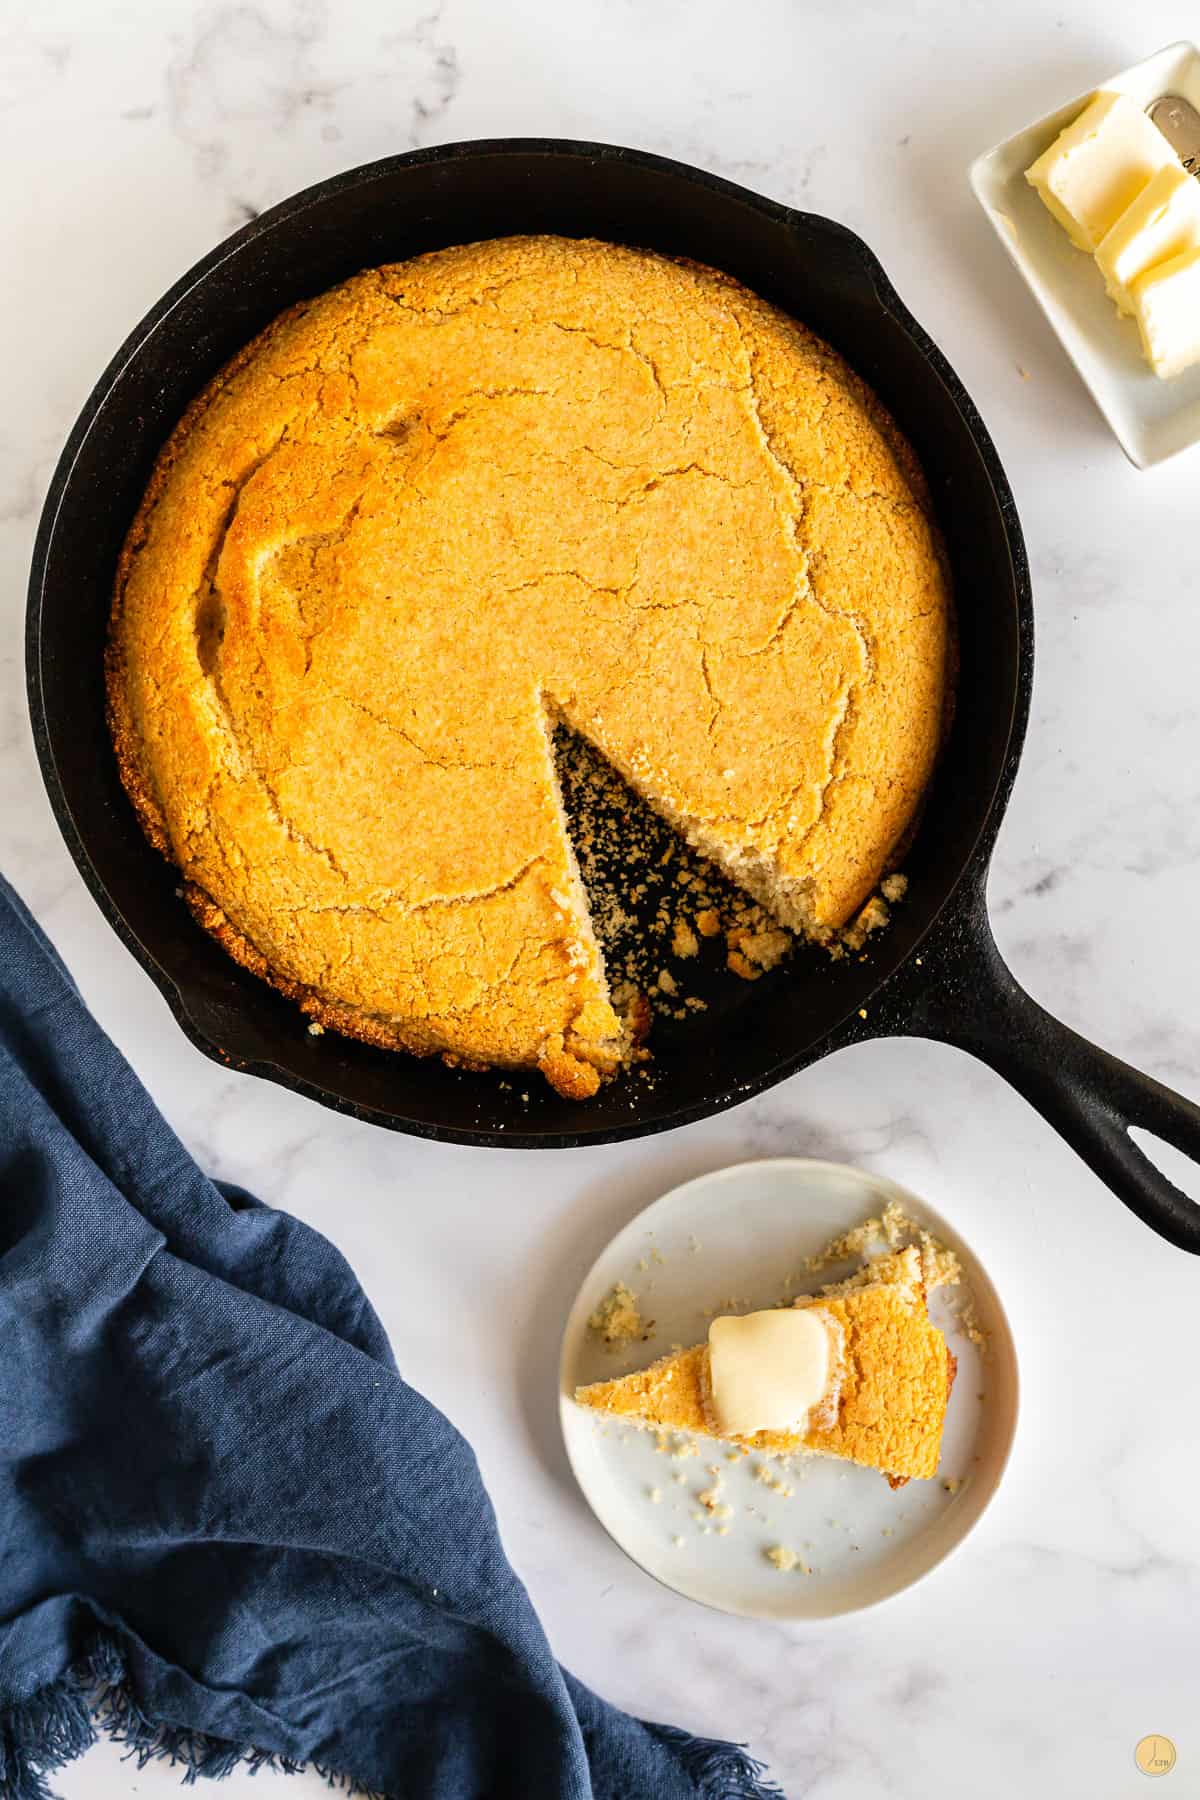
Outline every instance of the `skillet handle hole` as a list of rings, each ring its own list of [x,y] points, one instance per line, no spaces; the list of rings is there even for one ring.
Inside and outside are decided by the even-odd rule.
[[[1194,1159],[1145,1128],[1132,1124],[1126,1128],[1133,1145],[1200,1210],[1200,1167]]]

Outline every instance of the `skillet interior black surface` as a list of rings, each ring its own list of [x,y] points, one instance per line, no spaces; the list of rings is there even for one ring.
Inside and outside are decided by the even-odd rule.
[[[32,572],[28,646],[31,713],[49,793],[70,848],[106,915],[159,984],[188,1035],[204,1052],[391,1127],[466,1142],[553,1147],[654,1132],[721,1109],[853,1038],[905,1029],[958,1039],[1000,1065],[1006,1053],[987,1029],[988,989],[1014,985],[993,956],[981,906],[986,863],[1019,756],[1032,670],[1032,617],[1024,549],[1008,485],[977,413],[944,359],[907,313],[863,242],[835,223],[788,209],[697,171],[638,152],[582,144],[513,140],[445,147],[368,165],[305,192],[251,223],[191,271],[135,331],[102,377],[64,452],[45,506]],[[815,951],[680,1030],[659,1034],[651,1081],[618,1080],[585,1106],[564,1102],[538,1081],[519,1083],[525,1103],[502,1076],[461,1073],[327,1035],[312,1039],[296,1009],[237,967],[193,923],[177,896],[175,873],[146,844],[120,786],[104,719],[101,660],[116,554],[163,440],[192,397],[228,358],[284,307],[365,267],[441,246],[522,231],[598,236],[692,258],[725,269],[820,332],[872,383],[922,458],[950,557],[957,601],[960,663],[955,721],[915,842],[905,859],[910,895],[866,959],[835,963]],[[984,957],[981,992],[954,997],[956,977]],[[1004,1070],[1051,1117],[1057,1096],[1035,1093],[1026,1068]],[[1100,1168],[1091,1146],[1060,1117],[1054,1120]],[[1186,1125],[1200,1148],[1200,1111]]]

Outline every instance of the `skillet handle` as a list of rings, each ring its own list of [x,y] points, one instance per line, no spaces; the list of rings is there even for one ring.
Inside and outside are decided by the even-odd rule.
[[[1200,1255],[1200,1206],[1163,1174],[1129,1135],[1131,1125],[1146,1130],[1192,1158],[1198,1165],[1197,1188],[1200,1192],[1200,1106],[1097,1047],[1054,1018],[1021,988],[999,954],[982,904],[959,923],[950,938],[932,958],[934,978],[908,1012],[905,1030],[962,1047],[990,1065],[1021,1093],[1137,1216],[1176,1247]]]

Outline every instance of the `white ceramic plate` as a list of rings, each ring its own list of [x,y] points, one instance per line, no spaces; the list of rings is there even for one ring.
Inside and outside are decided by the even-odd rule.
[[[597,1519],[634,1562],[676,1592],[729,1613],[809,1621],[855,1612],[903,1591],[939,1565],[973,1529],[999,1484],[1012,1444],[1018,1405],[1017,1361],[1008,1322],[991,1282],[967,1244],[931,1207],[884,1178],[840,1164],[785,1158],[736,1165],[673,1189],[645,1210],[608,1245],[584,1280],[566,1325],[560,1369],[560,1415],[568,1458]],[[773,1467],[793,1492],[779,1495],[754,1478],[755,1456],[731,1463],[722,1445],[699,1439],[699,1454],[678,1458],[656,1449],[655,1434],[625,1427],[574,1404],[575,1386],[644,1366],[677,1344],[699,1342],[707,1335],[707,1309],[744,1310],[775,1304],[786,1291],[810,1291],[844,1271],[805,1276],[804,1260],[891,1201],[959,1254],[989,1346],[982,1357],[951,1317],[953,1289],[934,1294],[930,1309],[959,1359],[937,1478],[892,1490],[877,1472],[816,1456]],[[653,1339],[619,1352],[604,1346],[586,1322],[618,1280],[637,1293],[643,1318],[654,1320]],[[721,1470],[722,1503],[735,1509],[723,1537],[697,1497],[714,1483],[709,1466]],[[813,1572],[780,1572],[766,1560],[765,1550],[777,1545],[796,1550]]]
[[[1075,248],[1024,178],[1024,171],[1080,112],[1097,89],[1121,91],[1144,108],[1164,94],[1178,94],[1200,109],[1200,54],[1191,43],[1177,43],[1121,73],[1097,83],[1096,87],[979,157],[970,168],[971,185],[1006,250],[1025,279],[1131,462],[1145,469],[1200,441],[1200,364],[1165,382],[1157,377],[1142,358],[1136,323],[1117,314],[1092,257]]]

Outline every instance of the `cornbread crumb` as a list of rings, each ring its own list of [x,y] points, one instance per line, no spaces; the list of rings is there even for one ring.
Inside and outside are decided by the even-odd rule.
[[[787,1573],[798,1571],[805,1575],[812,1575],[813,1569],[800,1554],[790,1547],[775,1545],[764,1550],[764,1556],[778,1571]]]
[[[764,971],[750,962],[740,949],[730,949],[727,955],[727,967],[735,974],[747,981],[757,981]]]
[[[695,919],[696,929],[702,938],[711,938],[721,934],[722,927],[719,913],[714,908],[705,908],[696,914]]]
[[[961,1266],[955,1254],[905,1214],[899,1203],[893,1200],[888,1202],[880,1215],[870,1217],[831,1242],[815,1255],[806,1258],[806,1270],[817,1274],[832,1265],[868,1255],[872,1248],[883,1245],[894,1251],[915,1243],[920,1252],[922,1280],[927,1290],[961,1283],[963,1279]]]
[[[952,1307],[953,1315],[958,1325],[972,1344],[984,1355],[989,1353],[991,1346],[990,1336],[979,1320],[974,1297],[969,1288],[965,1288]]]
[[[850,926],[841,932],[840,938],[847,951],[856,952],[862,949],[871,933],[878,931],[886,927],[890,917],[887,905],[879,894],[871,897],[860,911]]]
[[[908,877],[901,873],[895,872],[886,876],[881,884],[881,892],[884,899],[891,903],[898,903],[906,896],[908,888]]]
[[[748,1299],[730,1295],[716,1301],[713,1305],[699,1309],[701,1316],[708,1318],[730,1313],[735,1313],[747,1307],[750,1303]]]
[[[730,967],[734,953],[761,973],[772,969],[785,957],[792,946],[791,934],[781,929],[769,926],[756,930],[736,925],[725,937],[730,950]]]
[[[592,1313],[588,1321],[589,1329],[602,1337],[606,1345],[613,1348],[623,1346],[644,1335],[643,1321],[638,1307],[636,1295],[622,1282],[618,1281]]]
[[[699,950],[699,942],[696,934],[684,918],[678,917],[675,922],[671,943],[672,951],[677,957],[687,960],[695,957]]]
[[[715,1485],[698,1493],[697,1497],[701,1504],[710,1512],[715,1511],[721,1503],[721,1492],[719,1487]]]

